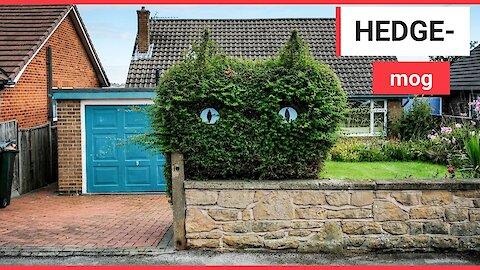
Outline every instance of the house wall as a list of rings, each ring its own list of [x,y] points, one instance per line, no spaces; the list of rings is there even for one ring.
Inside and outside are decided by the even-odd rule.
[[[387,110],[388,117],[388,121],[394,121],[400,118],[403,112],[402,103],[401,99],[393,99],[387,101],[388,111]]]
[[[470,102],[470,93],[466,92],[454,91],[452,91],[450,95],[451,96],[443,97],[442,102],[442,111],[444,115],[448,115],[461,116],[461,114],[466,114],[467,117],[469,114],[469,107],[468,103]]]
[[[462,180],[451,180],[397,181],[360,181],[356,182],[311,180],[283,181],[185,181],[186,215],[185,223],[187,246],[191,248],[222,249],[224,250],[245,249],[295,250],[301,252],[330,253],[385,251],[480,250],[480,180]]]
[[[58,141],[58,188],[60,192],[82,192],[82,163],[81,140],[81,117],[80,100],[59,100],[57,103],[57,115],[58,119],[57,123]]]
[[[52,47],[53,81],[53,87],[100,87],[99,81],[82,43],[76,31],[70,18],[68,16],[60,25],[42,48],[26,68],[19,80],[14,87],[8,87],[0,92],[0,122],[18,119],[19,128],[28,128],[33,127],[47,123],[48,119],[47,74],[47,48]]]

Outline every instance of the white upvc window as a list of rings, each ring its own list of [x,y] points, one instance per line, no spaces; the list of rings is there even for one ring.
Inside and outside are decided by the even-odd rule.
[[[342,125],[342,133],[346,136],[381,136],[386,135],[387,121],[387,100],[379,99],[352,99],[348,101],[347,115],[346,119]]]

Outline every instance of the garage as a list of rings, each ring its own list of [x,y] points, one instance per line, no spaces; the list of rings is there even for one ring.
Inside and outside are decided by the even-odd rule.
[[[165,182],[163,170],[165,163],[164,157],[145,149],[143,145],[133,143],[132,136],[148,132],[149,124],[147,115],[136,107],[125,105],[108,106],[88,105],[85,107],[86,143],[87,193],[126,192],[148,192],[165,191]]]
[[[167,161],[163,155],[150,149],[145,149],[145,145],[136,143],[131,137],[149,132],[151,126],[149,116],[143,109],[147,106],[153,104],[153,99],[156,95],[153,89],[105,88],[96,88],[80,89],[56,89],[53,94],[54,106],[54,116],[58,130],[59,166],[59,174],[58,191],[68,193],[89,193],[93,194],[110,193],[132,193],[165,192],[167,188],[164,173],[164,167]]]

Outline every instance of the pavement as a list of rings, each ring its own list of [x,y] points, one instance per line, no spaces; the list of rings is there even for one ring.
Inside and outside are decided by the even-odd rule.
[[[173,251],[149,256],[80,256],[58,257],[4,257],[0,258],[0,265],[119,265],[236,265],[353,265],[470,265],[480,265],[480,253],[405,253],[383,254],[350,255],[338,256],[323,254],[310,254],[279,252],[251,252],[247,251],[239,252],[229,252],[225,253],[212,251]]]
[[[100,250],[111,249],[116,252],[123,251],[129,252],[134,249],[148,248],[153,249],[158,247],[172,223],[172,211],[167,196],[162,194],[102,195],[60,195],[56,193],[53,185],[12,199],[8,207],[0,210],[0,255],[10,252],[9,254],[16,254],[19,250],[27,254],[31,250],[50,252],[75,252],[87,250]]]

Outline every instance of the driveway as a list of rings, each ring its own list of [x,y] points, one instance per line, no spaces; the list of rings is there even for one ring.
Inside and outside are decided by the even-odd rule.
[[[0,210],[0,247],[44,247],[67,248],[126,248],[157,247],[171,225],[172,221],[172,212],[167,196],[162,194],[134,195],[98,195],[68,196],[55,194],[52,186],[13,199],[8,207]]]

